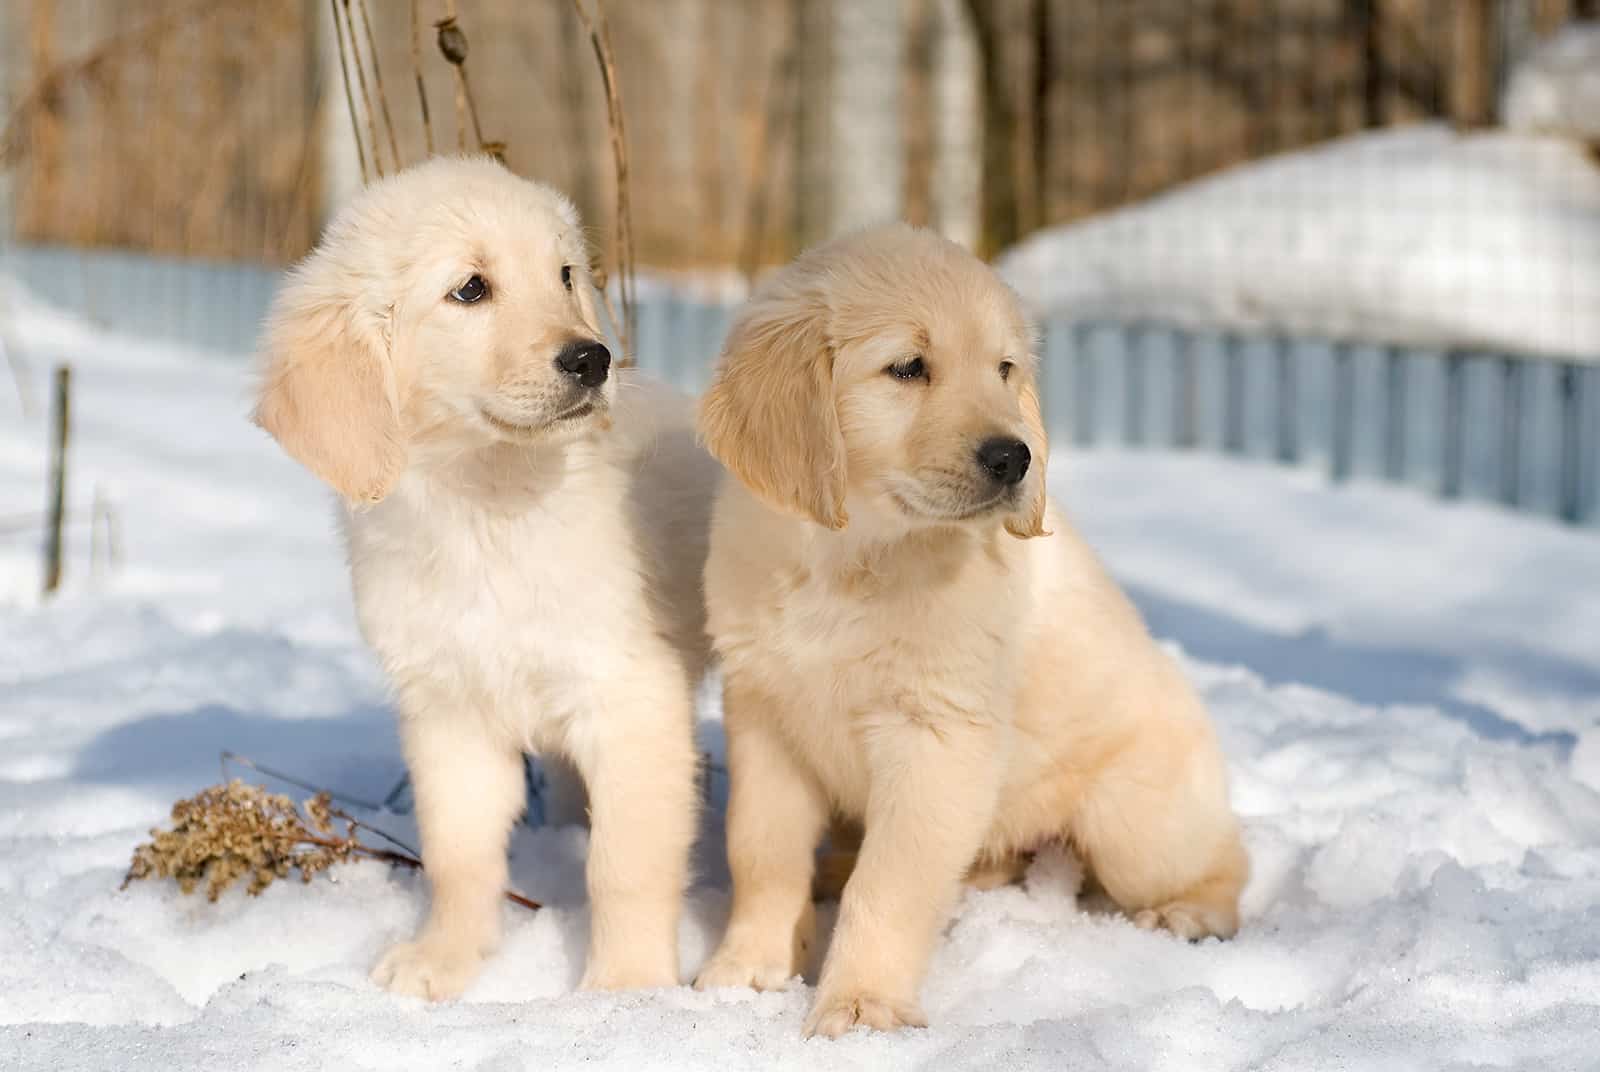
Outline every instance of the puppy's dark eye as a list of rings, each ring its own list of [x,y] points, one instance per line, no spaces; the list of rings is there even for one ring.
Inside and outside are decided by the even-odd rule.
[[[900,380],[909,381],[925,379],[927,375],[925,364],[921,357],[917,357],[888,366],[885,371],[892,376]]]
[[[572,266],[568,265],[563,265],[561,272],[561,277],[562,283],[565,289],[570,292],[573,288],[572,275]]]
[[[483,299],[489,293],[487,284],[480,275],[474,274],[462,284],[450,292],[449,297],[453,301],[464,304],[473,304]]]
[[[1013,361],[1005,360],[999,364],[998,369],[1001,378],[1004,382],[1008,380],[1015,366]]]

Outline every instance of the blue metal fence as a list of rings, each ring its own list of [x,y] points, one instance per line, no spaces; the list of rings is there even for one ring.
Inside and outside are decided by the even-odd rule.
[[[1042,393],[1047,429],[1057,444],[1208,451],[1318,469],[1336,481],[1363,479],[1405,484],[1447,498],[1472,498],[1573,522],[1600,525],[1600,365],[1520,355],[1452,351],[1283,337],[1248,337],[1147,324],[1045,320],[1042,333]],[[688,390],[700,390],[734,309],[661,296],[640,307],[639,365]]]
[[[1515,355],[1197,332],[1149,324],[1050,322],[1044,324],[1043,362],[1046,421],[1053,438],[1079,444],[1204,450],[1321,469],[1335,480],[1358,478],[1402,483],[1449,498],[1473,498],[1575,522],[1600,523],[1600,365]]]
[[[16,277],[34,297],[60,307],[108,330],[231,354],[250,354],[281,274],[277,269],[256,263],[212,261],[141,254],[127,251],[0,244],[0,273]]]
[[[1448,498],[1472,498],[1577,523],[1600,525],[1600,365],[1527,356],[1200,332],[1151,323],[1084,322],[1050,318],[1043,323],[1043,396],[1048,430],[1057,443],[1208,451],[1319,469],[1335,480],[1368,479],[1406,484]],[[0,251],[0,270],[17,275],[34,294],[111,329],[236,355],[250,353],[280,274],[259,265],[207,263],[102,251],[15,247]],[[636,351],[640,366],[693,393],[702,389],[735,307],[652,286],[640,300]]]

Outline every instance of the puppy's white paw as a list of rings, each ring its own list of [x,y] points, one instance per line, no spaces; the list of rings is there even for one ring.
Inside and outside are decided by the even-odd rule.
[[[926,1018],[915,1002],[893,1001],[867,992],[819,997],[805,1024],[804,1035],[837,1038],[859,1026],[887,1032],[909,1027],[927,1027]]]
[[[607,963],[590,961],[579,985],[580,990],[607,991],[672,987],[678,985],[676,967],[669,963],[652,963],[640,960]]]
[[[1196,941],[1213,936],[1225,938],[1231,937],[1237,928],[1231,917],[1216,912],[1201,904],[1178,901],[1164,905],[1139,911],[1132,916],[1135,926],[1145,930],[1164,929],[1185,940]]]
[[[477,975],[483,957],[475,952],[452,943],[425,939],[419,941],[400,943],[390,949],[369,974],[371,980],[393,993],[421,997],[431,1001],[442,1001],[458,997]]]
[[[703,990],[721,988],[749,988],[760,991],[783,989],[797,974],[787,957],[761,957],[748,950],[723,947],[701,969],[693,984],[696,990]]]

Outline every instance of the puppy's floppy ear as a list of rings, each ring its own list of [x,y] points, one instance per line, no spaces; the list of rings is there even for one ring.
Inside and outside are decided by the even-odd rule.
[[[265,369],[254,418],[287,452],[352,503],[377,503],[391,491],[405,464],[406,444],[401,426],[399,394],[383,323],[375,314],[363,310],[339,268],[322,249],[300,266],[274,302],[265,337]]]
[[[778,290],[755,298],[744,309],[730,331],[714,378],[699,407],[699,433],[708,450],[753,492],[769,504],[837,531],[847,525],[845,449],[833,400],[833,353],[825,335],[825,311],[818,302],[788,287],[780,277]]]
[[[1005,522],[1005,529],[1016,538],[1023,539],[1049,535],[1044,526],[1048,495],[1047,486],[1048,437],[1044,426],[1040,397],[1036,381],[1031,377],[1019,388],[1019,400],[1023,422],[1026,427],[1033,460],[1028,476],[1034,483],[1034,491],[1021,511]]]

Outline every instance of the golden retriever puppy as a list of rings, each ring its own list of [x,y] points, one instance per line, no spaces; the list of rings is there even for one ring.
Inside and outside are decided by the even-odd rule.
[[[781,987],[801,969],[813,926],[809,901],[816,843],[833,816],[865,830],[805,1031],[835,1037],[859,1024],[883,1030],[924,1023],[917,992],[933,943],[965,875],[981,885],[1012,874],[1016,857],[1053,838],[1071,843],[1110,897],[1142,927],[1165,927],[1185,938],[1233,935],[1248,867],[1215,733],[1197,696],[1088,549],[1049,504],[1031,330],[1011,292],[977,259],[933,234],[898,225],[864,232],[811,251],[764,284],[735,321],[698,419],[703,441],[738,479],[725,481],[714,512],[706,584],[712,644],[723,661],[730,791],[728,850],[734,886],[731,921],[696,986]]]
[[[573,206],[556,191],[515,176],[489,159],[453,158],[432,161],[372,185],[344,210],[280,293],[270,317],[256,421],[339,494],[359,623],[395,689],[401,738],[414,792],[432,908],[415,940],[397,945],[375,966],[373,980],[397,992],[444,1000],[464,990],[498,939],[509,832],[524,805],[523,754],[530,751],[569,760],[586,784],[592,830],[587,870],[592,919],[585,988],[674,986],[678,981],[677,932],[698,805],[691,691],[707,657],[700,581],[717,466],[695,443],[690,402],[629,373],[613,374],[597,317],[585,238]]]

